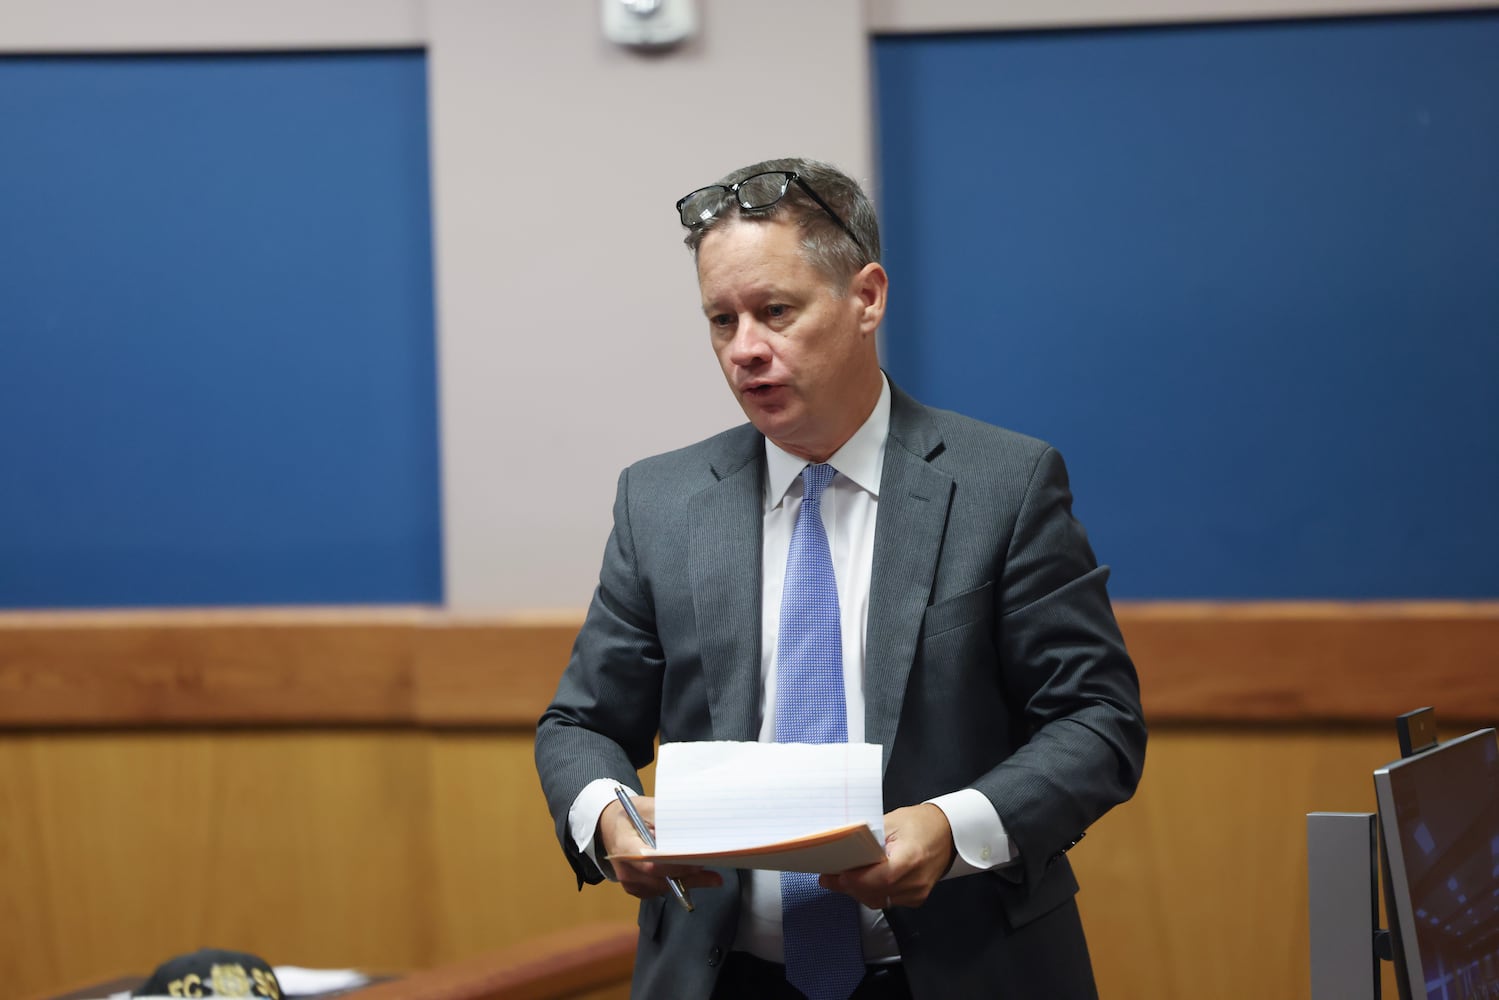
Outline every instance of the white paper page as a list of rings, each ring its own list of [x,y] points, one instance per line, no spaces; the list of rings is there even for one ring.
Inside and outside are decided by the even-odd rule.
[[[287,997],[312,996],[335,991],[349,990],[369,982],[369,976],[359,971],[347,969],[312,969],[294,966],[275,966],[274,970],[283,993]]]
[[[312,969],[294,966],[272,966],[285,998],[312,997],[332,993],[341,993],[370,983],[369,975],[355,970],[345,969]],[[128,991],[108,995],[104,1000],[131,1000],[132,994]],[[158,1000],[154,998],[140,997],[135,1000]]]
[[[867,823],[880,843],[884,840],[881,777],[882,748],[876,744],[805,744],[714,741],[665,744],[660,747],[656,773],[656,838],[659,851],[676,854],[745,849],[800,837],[855,823]]]

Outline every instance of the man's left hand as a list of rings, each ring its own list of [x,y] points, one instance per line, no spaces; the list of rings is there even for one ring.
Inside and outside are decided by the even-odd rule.
[[[822,875],[818,881],[825,888],[850,895],[870,909],[885,909],[893,906],[916,907],[924,903],[934,886],[950,869],[957,854],[950,825],[944,812],[936,805],[925,803],[898,809],[884,815],[886,858],[878,863],[832,875]]]

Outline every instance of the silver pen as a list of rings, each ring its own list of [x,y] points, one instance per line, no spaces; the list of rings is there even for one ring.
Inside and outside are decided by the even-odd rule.
[[[648,848],[656,849],[656,842],[649,828],[634,807],[625,789],[617,784],[616,795],[637,832]],[[677,878],[667,878],[668,884],[677,900],[686,911],[691,912],[695,909],[686,889]]]

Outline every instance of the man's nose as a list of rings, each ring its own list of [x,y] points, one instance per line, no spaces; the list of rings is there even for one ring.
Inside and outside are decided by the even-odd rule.
[[[730,359],[734,364],[743,366],[762,362],[769,359],[769,348],[762,326],[752,317],[742,317],[739,322],[730,345]]]

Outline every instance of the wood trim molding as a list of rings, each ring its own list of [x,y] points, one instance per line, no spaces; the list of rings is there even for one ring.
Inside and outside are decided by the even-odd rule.
[[[1450,13],[1495,7],[1493,0],[1433,0],[1423,3],[1406,0],[1227,0],[1209,5],[1197,0],[1015,0],[999,5],[990,0],[866,0],[867,21],[871,34],[952,33],[1079,28],[1104,28],[1161,24],[1199,24],[1215,22]]]
[[[408,1000],[413,997],[434,1000],[561,1000],[589,991],[628,983],[633,972],[638,931],[632,924],[590,924],[527,940],[501,950],[357,991],[357,1000]]]
[[[430,969],[388,979],[348,994],[358,1000],[409,1000],[414,996],[427,1000],[569,1000],[589,991],[627,984],[633,972],[638,931],[633,923],[589,923],[525,940],[508,947]],[[60,993],[50,992],[34,1000],[81,1000],[139,988],[145,980],[144,974],[131,974]]]
[[[9,0],[0,7],[0,53],[61,53],[296,50],[427,46],[430,0],[225,0],[210,6],[194,0],[137,0],[127,5],[111,0]],[[870,34],[970,32],[1301,18],[1369,16],[1452,12],[1496,7],[1494,0],[1239,0],[1206,6],[1198,0],[1015,0],[1001,5],[988,0],[864,0],[865,18]]]
[[[426,47],[427,0],[225,0],[210,5],[193,0],[133,0],[128,4],[111,0],[7,0],[0,8],[0,54],[62,54],[284,51]]]
[[[1147,718],[1154,721],[1247,723],[1334,722],[1390,724],[1399,713],[1435,704],[1440,722],[1499,723],[1499,602],[1245,603],[1123,603],[1116,610],[1140,675]]]
[[[0,614],[0,727],[280,725],[513,726],[533,724],[552,694],[581,619],[576,615],[484,619],[413,607],[380,608],[203,610],[129,612]]]
[[[551,697],[581,619],[577,613],[530,616],[474,616],[416,607],[0,613],[0,728],[370,725],[374,726],[530,728]],[[1147,717],[1154,723],[1384,723],[1412,708],[1435,703],[1444,722],[1499,722],[1499,602],[1120,603],[1116,611],[1139,671]]]

